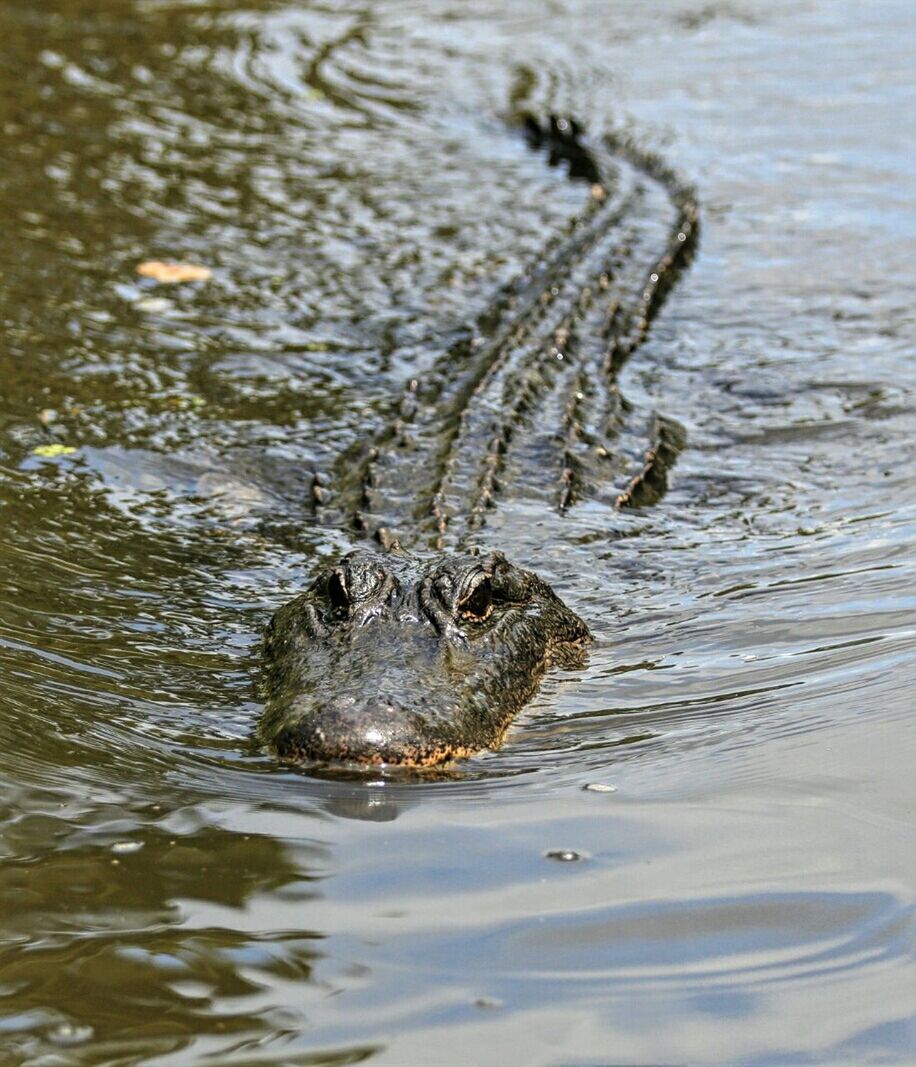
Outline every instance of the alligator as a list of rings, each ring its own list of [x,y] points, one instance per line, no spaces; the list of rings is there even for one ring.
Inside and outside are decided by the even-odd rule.
[[[630,409],[616,384],[621,365],[644,341],[671,286],[692,255],[699,229],[695,192],[660,157],[619,133],[591,142],[573,119],[553,116],[546,123],[526,114],[520,124],[529,145],[587,189],[584,207],[522,273],[504,287],[475,323],[423,374],[408,381],[391,420],[362,455],[343,457],[335,478],[316,472],[310,491],[316,521],[348,527],[366,542],[317,575],[306,591],[277,611],[264,634],[262,679],[266,697],[260,735],[283,759],[321,764],[434,766],[498,746],[512,721],[536,691],[547,668],[580,664],[591,637],[588,627],[540,577],[481,545],[482,530],[511,472],[534,460],[538,481],[526,489],[562,515],[588,494],[606,498],[618,509],[645,507],[661,498],[684,436],[675,420],[652,415],[646,437],[633,430]]]

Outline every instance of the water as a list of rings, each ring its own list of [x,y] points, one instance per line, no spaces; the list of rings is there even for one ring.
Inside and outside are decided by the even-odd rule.
[[[0,9],[0,151],[2,155],[0,452],[0,1064],[318,1064],[902,1064],[912,1062],[914,643],[916,224],[912,193],[914,7],[905,0],[704,3],[570,0],[302,4],[136,0],[11,0]],[[350,537],[307,521],[302,505],[310,473],[374,430],[406,376],[423,368],[580,203],[581,194],[504,132],[499,117],[523,91],[539,110],[575,113],[592,129],[631,128],[697,182],[704,220],[700,253],[622,381],[633,402],[674,415],[689,432],[670,493],[658,508],[624,518],[595,502],[519,533],[518,512],[496,511],[492,540],[547,573],[599,637],[585,673],[552,678],[500,750],[470,761],[455,776],[424,782],[322,780],[290,771],[253,744],[255,641],[265,619]],[[137,277],[137,262],[182,258],[214,269],[211,283],[164,289]]]

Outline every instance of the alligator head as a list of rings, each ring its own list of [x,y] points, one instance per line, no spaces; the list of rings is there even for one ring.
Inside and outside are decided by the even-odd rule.
[[[261,733],[282,757],[314,761],[430,766],[498,744],[512,719],[533,694],[544,671],[554,662],[571,662],[591,637],[586,626],[535,573],[518,568],[499,553],[418,558],[395,552],[383,554],[357,549],[318,577],[306,592],[279,610],[269,624],[264,645],[264,677],[267,699]]]

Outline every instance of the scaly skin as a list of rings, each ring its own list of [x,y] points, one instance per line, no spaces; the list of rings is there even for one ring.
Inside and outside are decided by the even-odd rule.
[[[553,118],[546,127],[528,118],[524,127],[529,144],[590,188],[586,207],[530,268],[504,290],[465,337],[441,357],[424,379],[409,381],[392,422],[361,456],[343,456],[336,478],[316,474],[312,492],[316,521],[347,526],[380,547],[353,551],[273,616],[264,643],[264,685],[267,701],[260,734],[282,757],[291,760],[372,765],[432,766],[497,745],[552,663],[577,663],[590,639],[588,628],[535,573],[518,568],[499,553],[478,554],[479,533],[502,491],[506,454],[554,454],[526,487],[562,515],[586,494],[599,495],[610,485],[609,505],[619,508],[645,507],[662,498],[684,434],[674,419],[650,417],[648,446],[633,452],[632,409],[621,398],[616,378],[621,365],[639,346],[697,238],[697,212],[693,192],[658,158],[617,137],[605,142],[612,157],[584,146],[575,122]],[[539,412],[559,413],[560,425],[541,424]]]

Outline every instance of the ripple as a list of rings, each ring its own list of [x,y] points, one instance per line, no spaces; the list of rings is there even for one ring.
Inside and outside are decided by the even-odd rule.
[[[619,1062],[854,1063],[905,1056],[912,876],[905,795],[910,780],[914,589],[912,219],[906,208],[909,7],[892,2],[864,24],[847,0],[749,12],[732,4],[666,5],[427,3],[61,3],[3,5],[0,279],[5,338],[0,354],[0,920],[4,1050],[25,1063],[49,1055],[115,1062],[338,1063],[485,1062],[510,1050],[531,1064],[588,1063],[612,1047]],[[700,255],[619,383],[628,402],[682,420],[689,438],[660,507],[623,516],[596,499],[562,519],[504,500],[487,527],[493,543],[543,572],[597,633],[586,671],[553,674],[500,749],[428,775],[286,767],[257,745],[257,639],[269,614],[301,588],[314,566],[352,544],[348,531],[316,525],[305,506],[311,474],[371,437],[406,378],[423,372],[579,205],[564,179],[508,135],[500,116],[520,102],[581,116],[591,130],[632,126],[700,184],[704,231]],[[207,284],[161,290],[135,273],[147,258],[187,258],[213,270]],[[77,450],[55,460],[34,451],[51,443]]]

